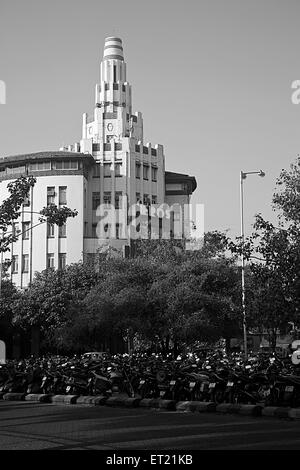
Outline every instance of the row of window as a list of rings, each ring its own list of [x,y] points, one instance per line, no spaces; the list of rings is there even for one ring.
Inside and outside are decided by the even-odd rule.
[[[92,195],[92,208],[93,210],[97,210],[101,202],[100,196],[100,192],[93,192]],[[115,192],[115,209],[120,209],[122,205],[122,192]],[[104,192],[103,197],[103,201],[104,205],[108,208],[111,204],[112,203],[111,192]]]
[[[103,234],[103,238],[107,238],[108,239],[113,237],[113,236],[117,239],[118,239],[122,238],[121,234],[122,224],[116,223],[115,226],[115,233],[112,232],[112,225],[110,224],[105,224],[103,228],[104,233]],[[92,226],[92,238],[98,238],[97,229],[97,223],[93,223]],[[86,236],[87,234],[87,224],[86,222],[85,232],[86,230]]]
[[[141,165],[143,168],[143,178],[144,180],[148,180],[149,178],[149,169],[150,169],[149,165],[143,164],[142,166],[140,163],[136,163],[136,178],[141,178]],[[157,176],[158,168],[153,166],[151,168],[151,178],[153,182],[156,182],[157,180]]]
[[[111,151],[111,144],[110,142],[114,136],[115,135],[107,135],[106,138],[107,138],[107,142],[103,144],[103,150],[106,151]],[[100,143],[93,143],[92,146],[92,151],[95,152],[99,152],[100,150]],[[114,150],[117,151],[121,151],[122,149],[122,143],[116,142],[115,142],[114,146]]]
[[[143,195],[143,199],[141,199],[141,196],[139,192],[137,192],[136,195],[136,203],[147,205],[152,204],[157,204],[157,197],[156,195],[152,195],[150,199],[150,197],[148,194],[144,193]]]
[[[27,254],[23,254],[22,256],[21,271],[23,273],[28,273],[29,271],[29,255]],[[11,267],[12,271],[13,274],[17,274],[19,271],[19,256],[17,255],[13,255],[12,258],[12,263]],[[59,264],[58,269],[64,269],[66,265],[66,253],[59,253],[58,258],[58,260]],[[47,256],[46,268],[53,268],[55,267],[54,262],[54,253],[48,253]]]
[[[12,234],[13,236],[17,236],[21,234],[23,240],[28,240],[31,228],[30,230],[30,222],[24,222],[20,225],[22,225],[22,229],[20,230],[18,221],[12,224]],[[55,224],[49,224],[48,222],[47,227],[47,237],[49,238],[53,238],[54,236],[54,230]],[[61,226],[59,226],[59,232],[58,234],[59,238],[65,238],[66,236],[66,223],[65,223]]]
[[[144,154],[148,154],[149,152],[148,153],[149,148],[145,146],[141,146],[136,144],[135,147],[135,151],[139,153],[142,152]],[[151,148],[151,155],[153,156],[157,156],[157,150],[153,148]]]
[[[67,203],[67,187],[65,186],[59,186],[58,191],[58,201],[59,205],[66,205]],[[54,204],[55,204],[55,198],[56,196],[55,187],[51,186],[52,187],[47,187],[47,205]]]
[[[58,160],[56,161],[47,161],[31,163],[29,164],[28,169],[29,172],[41,171],[60,170],[78,170],[78,161],[70,160],[64,160],[60,161]],[[4,167],[0,168],[0,174],[2,175],[6,174],[7,175],[21,174],[26,173],[26,165],[15,165],[13,166]]]
[[[113,86],[112,87],[113,90],[119,90],[120,87],[121,89],[121,85],[117,84],[119,83],[112,83]],[[108,83],[105,83],[105,87],[104,87],[106,91],[110,89],[110,85],[112,84]],[[124,84],[122,84],[122,91],[125,92],[126,89]],[[101,88],[100,86],[100,90],[101,92]]]
[[[111,163],[104,163],[103,166],[103,176],[106,178],[110,178],[113,172],[115,177],[119,177],[123,176],[122,173],[122,162],[115,162],[113,171],[111,168]],[[93,177],[100,177],[100,164],[97,164],[93,166]]]
[[[56,160],[58,161],[39,162],[30,164],[29,169],[32,171],[38,171],[57,170],[78,170],[78,161],[76,160],[61,160],[63,161]]]
[[[141,199],[141,195],[138,191],[136,194],[136,202],[141,204],[142,203],[146,205],[147,204],[157,204],[157,196],[152,194],[151,198],[148,194],[144,193],[142,198]],[[100,196],[100,192],[93,192],[92,195],[92,208],[93,210],[97,210],[101,202]],[[122,197],[123,193],[121,192],[115,192],[115,209],[120,209],[122,205]],[[109,207],[112,203],[112,201],[111,192],[104,192],[103,198],[103,202],[106,207],[109,208]]]

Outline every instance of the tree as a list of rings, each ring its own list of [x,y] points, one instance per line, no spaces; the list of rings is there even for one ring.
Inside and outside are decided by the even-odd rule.
[[[10,250],[11,243],[15,242],[22,233],[15,233],[12,229],[13,223],[21,214],[20,210],[31,189],[36,184],[36,179],[31,176],[27,177],[22,176],[12,182],[8,183],[7,188],[10,195],[0,204],[0,231],[1,235],[0,242],[0,253],[2,253]],[[58,208],[56,205],[52,204],[47,207],[45,207],[38,213],[40,214],[39,223],[43,223],[47,222],[59,225],[63,225],[69,217],[74,217],[78,214],[76,210],[72,210],[66,207]]]
[[[255,216],[254,230],[250,237],[247,237],[244,244],[239,237],[236,242],[231,242],[230,246],[233,252],[244,255],[249,262],[250,274],[248,281],[246,297],[249,314],[249,325],[261,331],[267,331],[273,350],[276,346],[276,339],[278,332],[285,333],[289,330],[288,321],[299,322],[300,278],[299,274],[300,256],[300,160],[298,157],[297,163],[291,165],[290,170],[282,170],[278,179],[272,201],[274,210],[278,212],[278,227],[267,221],[259,214]]]
[[[80,304],[90,290],[97,282],[98,277],[92,264],[79,262],[70,265],[63,270],[48,269],[36,274],[32,282],[27,289],[20,293],[19,297],[15,301],[13,305],[13,310],[14,314],[13,319],[14,324],[26,330],[36,326],[42,333],[46,344],[54,346],[63,346],[57,337],[57,333],[67,322],[70,310],[74,311]]]

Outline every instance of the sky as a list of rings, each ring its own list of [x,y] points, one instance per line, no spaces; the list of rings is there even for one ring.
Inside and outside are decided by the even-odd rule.
[[[80,141],[82,113],[93,113],[95,85],[99,79],[105,36],[122,37],[127,71],[127,79],[132,86],[133,111],[142,111],[144,122],[144,142],[164,144],[166,170],[190,174],[196,177],[197,187],[192,199],[194,204],[205,204],[205,230],[229,230],[229,236],[239,235],[240,227],[239,185],[240,172],[264,170],[264,179],[252,174],[244,181],[245,233],[250,234],[256,212],[274,222],[276,216],[271,207],[272,194],[281,169],[288,169],[300,152],[300,106],[292,103],[292,82],[300,78],[300,60],[298,55],[300,6],[299,0],[117,0],[111,2],[100,0],[50,0],[0,0],[0,80],[6,84],[6,104],[0,104],[0,157],[9,155],[46,150],[58,150],[61,146]]]

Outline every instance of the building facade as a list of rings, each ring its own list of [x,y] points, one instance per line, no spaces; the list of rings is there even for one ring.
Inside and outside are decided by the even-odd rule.
[[[83,259],[111,246],[122,254],[133,238],[190,238],[190,216],[188,208],[190,197],[196,187],[195,177],[165,171],[165,159],[163,145],[144,142],[142,113],[132,111],[132,91],[126,77],[126,69],[121,38],[110,37],[105,40],[104,53],[100,68],[100,83],[96,85],[94,111],[92,115],[83,114],[81,141],[55,152],[49,151],[0,158],[0,201],[8,196],[7,183],[21,175],[31,175],[36,177],[36,183],[22,208],[20,217],[12,228],[19,234],[18,241],[11,246],[11,250],[3,256],[11,261],[11,278],[19,287],[26,287],[33,278],[35,272],[51,267],[61,269],[66,265]],[[78,216],[68,220],[65,226],[61,227],[38,223],[39,211],[51,202],[59,206],[65,205],[78,211]]]

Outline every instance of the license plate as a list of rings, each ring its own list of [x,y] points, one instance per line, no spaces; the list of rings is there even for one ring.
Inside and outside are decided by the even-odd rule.
[[[144,384],[145,382],[145,380],[141,380],[140,383],[140,384]]]
[[[190,382],[189,386],[191,387],[189,388],[194,388],[196,384],[195,382]]]
[[[176,383],[175,379],[174,381],[173,379],[171,382],[170,380],[170,385],[175,385]]]
[[[286,392],[293,392],[294,388],[294,386],[286,386],[285,389]]]
[[[71,390],[71,386],[67,386],[66,389],[67,393],[68,392]]]
[[[231,387],[235,384],[232,382],[228,382],[227,385],[229,387]]]
[[[217,383],[210,383],[209,386],[209,388],[215,388],[216,384]]]

